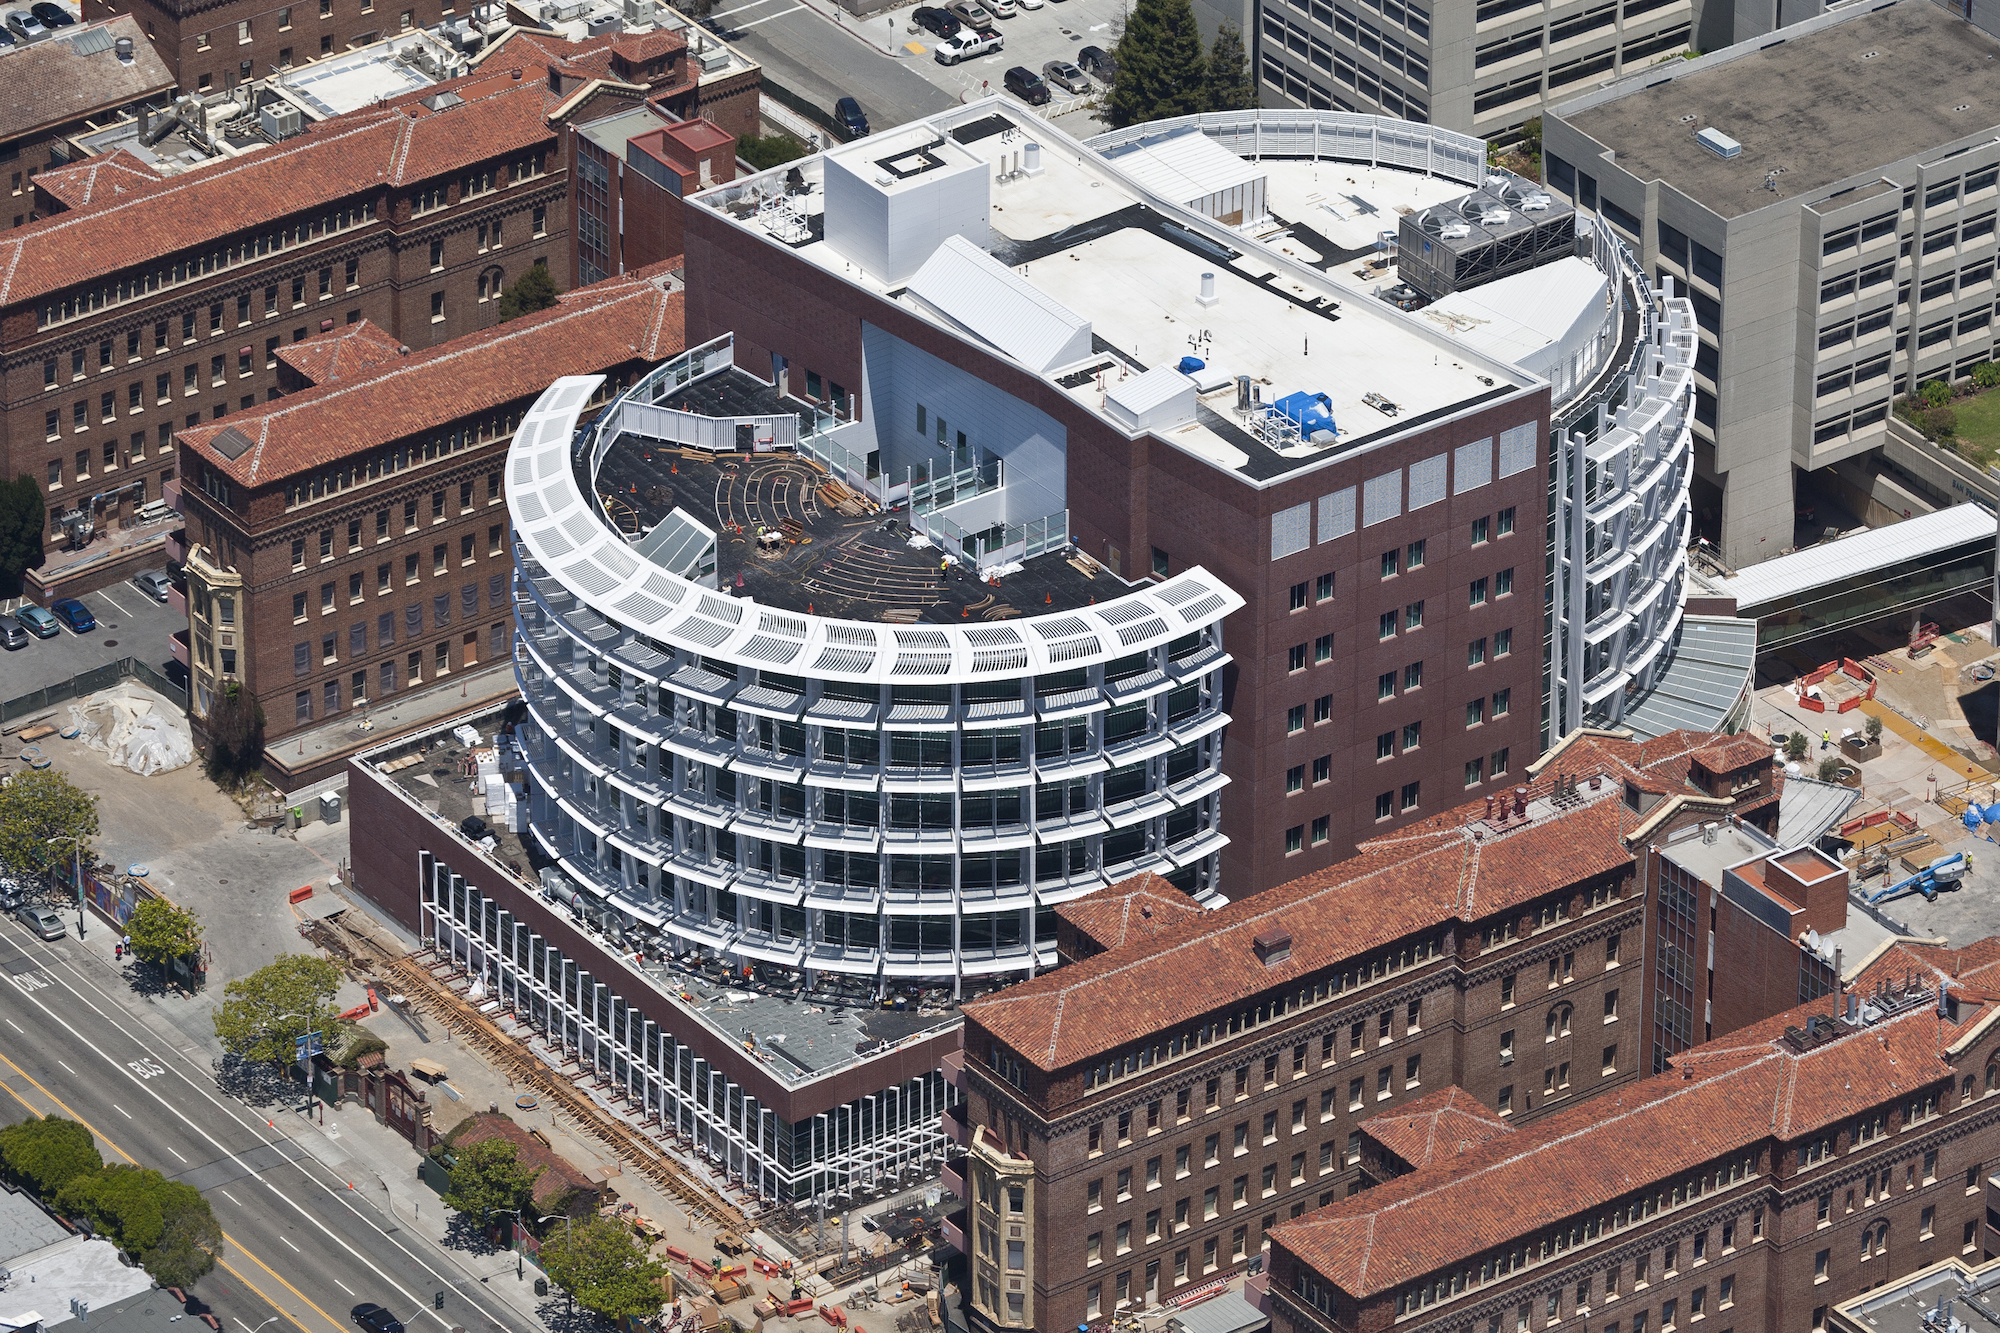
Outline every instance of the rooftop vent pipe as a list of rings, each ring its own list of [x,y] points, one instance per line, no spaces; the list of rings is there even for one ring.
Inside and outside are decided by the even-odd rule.
[[[1030,176],[1040,175],[1043,169],[1041,162],[1041,146],[1033,141],[1024,145],[1021,167],[1023,174]]]
[[[128,37],[120,37],[114,40],[114,50],[116,57],[122,64],[129,65],[134,64],[134,40]]]
[[[1204,307],[1209,307],[1218,303],[1219,298],[1216,292],[1215,272],[1206,271],[1201,274],[1199,287],[1198,304]]]

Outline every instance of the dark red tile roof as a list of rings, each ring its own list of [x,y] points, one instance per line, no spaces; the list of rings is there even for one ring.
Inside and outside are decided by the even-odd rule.
[[[1047,1071],[1059,1070],[1223,1009],[1239,1001],[1455,920],[1471,923],[1569,885],[1634,865],[1630,836],[1667,811],[1663,803],[1641,817],[1620,800],[1623,783],[1707,800],[1688,778],[1689,756],[1715,738],[1682,730],[1642,743],[1606,736],[1577,737],[1526,783],[1536,801],[1554,791],[1562,775],[1608,779],[1579,803],[1498,828],[1487,821],[1482,800],[1360,844],[1355,857],[1196,918],[1168,922],[1144,940],[1070,964],[963,1006],[966,1015],[1025,1060]],[[1286,960],[1267,967],[1252,949],[1257,934],[1273,924],[1287,928],[1293,940]]]
[[[1206,909],[1162,877],[1147,872],[1057,906],[1055,913],[1103,950],[1116,949],[1135,939],[1155,936],[1170,923],[1202,915]]]
[[[1593,1215],[1613,1202],[1767,1140],[1795,1140],[1953,1077],[1948,1048],[1990,1032],[2000,1014],[2000,992],[1986,989],[2000,965],[2000,940],[1988,939],[1965,952],[1981,961],[1971,969],[1942,947],[1898,944],[1871,965],[1854,987],[1863,993],[1914,972],[1929,986],[1945,979],[1963,999],[1957,1022],[1943,1021],[1928,1002],[1798,1051],[1784,1034],[1815,1015],[1839,1013],[1841,997],[1826,997],[1681,1054],[1668,1071],[1585,1101],[1432,1162],[1429,1166],[1275,1228],[1273,1238],[1303,1263],[1353,1297],[1366,1298],[1460,1266],[1489,1250],[1572,1217]]]
[[[40,173],[35,177],[35,187],[72,209],[157,185],[163,179],[143,160],[122,147],[105,154],[87,158],[74,165]]]
[[[1361,1129],[1414,1169],[1421,1169],[1436,1161],[1458,1156],[1496,1136],[1513,1132],[1513,1126],[1464,1090],[1454,1085],[1360,1122]]]
[[[683,295],[676,279],[681,260],[676,259],[563,294],[557,307],[360,371],[216,423],[178,432],[177,440],[244,485],[266,485],[539,393],[557,376],[602,372],[633,361],[660,361],[684,349]],[[215,448],[214,439],[227,429],[250,439],[249,447],[228,452]]]
[[[539,70],[517,78],[498,64],[413,92],[405,97],[323,121],[281,147],[257,150],[109,197],[99,191],[87,204],[0,236],[0,304],[25,302],[279,220],[373,197],[378,188],[407,186],[553,140],[547,114],[555,100]],[[455,92],[464,103],[433,113],[420,101],[441,91]]]
[[[0,79],[0,142],[89,118],[112,119],[106,113],[172,89],[175,78],[147,39],[138,20],[128,14],[60,29],[50,38],[11,50],[6,54],[5,77]],[[124,37],[134,42],[132,63],[121,62],[111,44],[98,48],[99,33],[111,41]]]
[[[396,337],[364,318],[359,323],[312,336],[301,342],[281,345],[277,357],[318,387],[345,376],[352,376],[408,354],[409,349],[401,345]]]

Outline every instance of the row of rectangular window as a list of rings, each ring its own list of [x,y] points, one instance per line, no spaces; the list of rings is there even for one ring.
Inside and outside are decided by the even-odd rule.
[[[394,647],[397,641],[397,618],[392,611],[376,616],[376,650]],[[368,626],[364,620],[349,625],[347,655],[351,660],[368,654]],[[448,593],[432,598],[432,630],[442,630],[452,623],[452,596]],[[416,638],[424,632],[424,609],[422,603],[411,603],[404,610],[404,632],[407,638]],[[499,611],[506,606],[508,593],[505,575],[497,575],[488,580],[488,611]],[[319,644],[319,665],[332,665],[340,661],[339,634],[330,632],[322,635]],[[294,645],[294,673],[298,678],[311,674],[314,666],[311,642],[305,641]],[[466,619],[479,615],[479,585],[473,582],[460,589],[461,613]]]
[[[374,541],[380,543],[391,539],[391,508],[385,505],[376,510],[374,520]],[[319,531],[317,539],[318,559],[322,562],[335,559],[335,528],[325,527]],[[430,499],[430,523],[446,522],[447,488],[433,488]],[[363,520],[357,516],[347,521],[345,552],[352,553],[362,548]],[[473,511],[476,486],[471,479],[459,483],[457,512],[462,515]],[[409,533],[418,530],[419,501],[412,497],[404,502],[402,532]],[[307,539],[301,536],[291,539],[291,567],[296,570],[306,567]],[[501,501],[501,474],[496,471],[486,475],[485,502],[490,506]],[[495,541],[492,554],[500,553]],[[461,542],[472,541],[468,533]],[[468,548],[463,553],[467,559],[471,554]]]
[[[322,717],[337,715],[343,707],[343,689],[347,691],[347,706],[364,706],[369,700],[368,689],[369,671],[355,670],[347,682],[336,679],[324,681],[318,694]],[[408,653],[405,661],[384,660],[378,667],[379,698],[422,683],[425,652],[419,649]],[[432,654],[432,679],[450,674],[452,641],[444,640],[434,644]],[[303,688],[295,693],[295,723],[305,723],[314,720],[315,691]],[[488,657],[497,661],[506,649],[507,625],[495,624],[489,627]],[[466,636],[460,667],[473,666],[477,661],[477,633]]]
[[[487,556],[494,557],[505,555],[505,528],[497,524],[488,528]],[[347,605],[355,605],[365,600],[363,573],[354,570],[348,575]],[[336,583],[329,581],[321,584],[319,611],[321,615],[332,614],[336,608]],[[376,566],[376,596],[388,595],[392,590],[391,565],[385,562]],[[476,561],[474,534],[468,533],[460,537],[460,567],[467,567]],[[441,543],[433,547],[432,577],[443,577],[448,571],[447,548]],[[411,553],[404,558],[404,586],[411,586],[420,581],[418,555]],[[294,623],[303,623],[307,617],[308,593],[302,590],[293,594],[292,610]],[[500,593],[496,586],[494,595],[497,603]]]

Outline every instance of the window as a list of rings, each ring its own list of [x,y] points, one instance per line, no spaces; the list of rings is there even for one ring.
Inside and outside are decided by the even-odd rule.
[[[1290,648],[1288,652],[1288,671],[1297,672],[1305,670],[1307,665],[1307,645],[1301,643]]]
[[[1421,627],[1423,623],[1424,604],[1421,600],[1407,606],[1405,610],[1405,630],[1414,630]]]
[[[1303,705],[1296,705],[1288,709],[1287,716],[1286,729],[1288,734],[1296,733],[1302,731],[1305,726],[1305,710]]]
[[[1393,549],[1382,553],[1380,560],[1380,578],[1386,579],[1396,576],[1399,571],[1400,551]]]
[[[1394,757],[1395,751],[1395,732],[1392,730],[1378,735],[1376,743],[1376,757],[1378,761]]]
[[[1301,582],[1290,585],[1288,597],[1290,611],[1296,611],[1304,609],[1307,604],[1307,583]]]
[[[1500,571],[1494,577],[1494,593],[1496,597],[1511,596],[1514,570],[1510,567]]]
[[[1464,769],[1464,785],[1468,787],[1479,785],[1483,780],[1483,773],[1484,761],[1480,758],[1466,761]]]
[[[1466,706],[1466,715],[1465,724],[1468,729],[1481,725],[1484,721],[1485,700],[1481,698],[1470,701]]]
[[[1425,563],[1426,540],[1420,539],[1409,544],[1405,554],[1405,568],[1413,570],[1420,567]]]
[[[1500,535],[1508,535],[1513,533],[1515,529],[1516,508],[1510,506],[1499,511],[1497,517],[1497,530]]]
[[[1619,992],[1615,989],[1605,992],[1603,1003],[1603,1021],[1608,1024],[1617,1021]]]
[[[1392,610],[1381,613],[1378,619],[1378,640],[1385,640],[1396,635],[1397,629],[1397,613]]]
[[[445,317],[445,295],[443,291],[437,291],[430,294],[430,317],[433,322],[441,322]]]
[[[1295,825],[1285,830],[1285,851],[1287,855],[1302,851],[1304,829],[1304,825]]]
[[[1329,722],[1331,717],[1332,694],[1318,696],[1314,701],[1313,722],[1319,724]]]
[[[1381,674],[1378,678],[1378,701],[1392,698],[1396,692],[1396,672],[1390,671]]]
[[[1402,689],[1406,692],[1418,689],[1422,686],[1423,663],[1419,661],[1408,665],[1404,668]]]
[[[1286,776],[1286,794],[1296,794],[1304,789],[1304,765],[1296,765],[1288,768]]]
[[[1334,575],[1330,573],[1318,577],[1315,588],[1315,599],[1318,603],[1333,599],[1334,594]]]
[[[1477,666],[1483,664],[1486,658],[1487,639],[1483,637],[1471,641],[1468,645],[1467,660],[1468,667]]]
[[[1487,601],[1487,595],[1488,581],[1484,577],[1471,582],[1469,590],[1469,605],[1476,607],[1483,604]]]
[[[1315,786],[1330,780],[1330,769],[1331,755],[1323,755],[1313,761],[1312,770],[1312,781]]]
[[[1420,783],[1412,781],[1403,785],[1400,792],[1400,807],[1404,812],[1418,807],[1420,794]]]
[[[1475,546],[1486,543],[1489,539],[1490,519],[1486,517],[1482,517],[1472,522],[1470,544]]]
[[[1316,846],[1328,842],[1330,817],[1324,815],[1313,819],[1311,827],[1311,843]]]
[[[1315,665],[1320,665],[1330,661],[1333,654],[1333,636],[1329,633],[1317,637],[1314,643],[1313,660]]]
[[[1830,1250],[1822,1249],[1816,1252],[1814,1258],[1814,1282],[1825,1282],[1828,1278],[1828,1265]],[[1815,1311],[1815,1327],[1821,1327],[1818,1311]]]
[[[1421,747],[1421,721],[1407,723],[1402,729],[1402,749],[1407,752]]]
[[[1394,796],[1393,792],[1384,792],[1376,795],[1374,809],[1374,819],[1379,821],[1391,818],[1394,812],[1393,806]]]

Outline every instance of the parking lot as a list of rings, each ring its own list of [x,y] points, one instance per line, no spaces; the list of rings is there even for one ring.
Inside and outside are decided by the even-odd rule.
[[[79,597],[97,621],[97,628],[78,635],[63,624],[56,638],[42,639],[30,635],[26,648],[0,653],[0,698],[14,698],[128,656],[161,670],[172,658],[170,635],[186,627],[186,616],[155,600],[128,581]],[[10,619],[23,603],[20,599],[0,601],[0,613]]]
[[[932,54],[939,40],[929,32],[909,32],[914,6],[892,12],[901,41],[923,47],[922,53],[909,53],[905,62],[917,73],[962,102],[1001,92],[1005,69],[1019,64],[1040,75],[1045,62],[1057,59],[1075,61],[1077,50],[1093,44],[1108,51],[1116,44],[1116,28],[1125,8],[1123,0],[1047,0],[1039,10],[1020,9],[1014,18],[999,18],[995,25],[1006,41],[1002,51],[953,66],[939,65]],[[1051,85],[1052,102],[1032,110],[1080,138],[1088,138],[1102,129],[1091,121],[1099,81],[1092,79],[1093,93],[1077,96]]]

